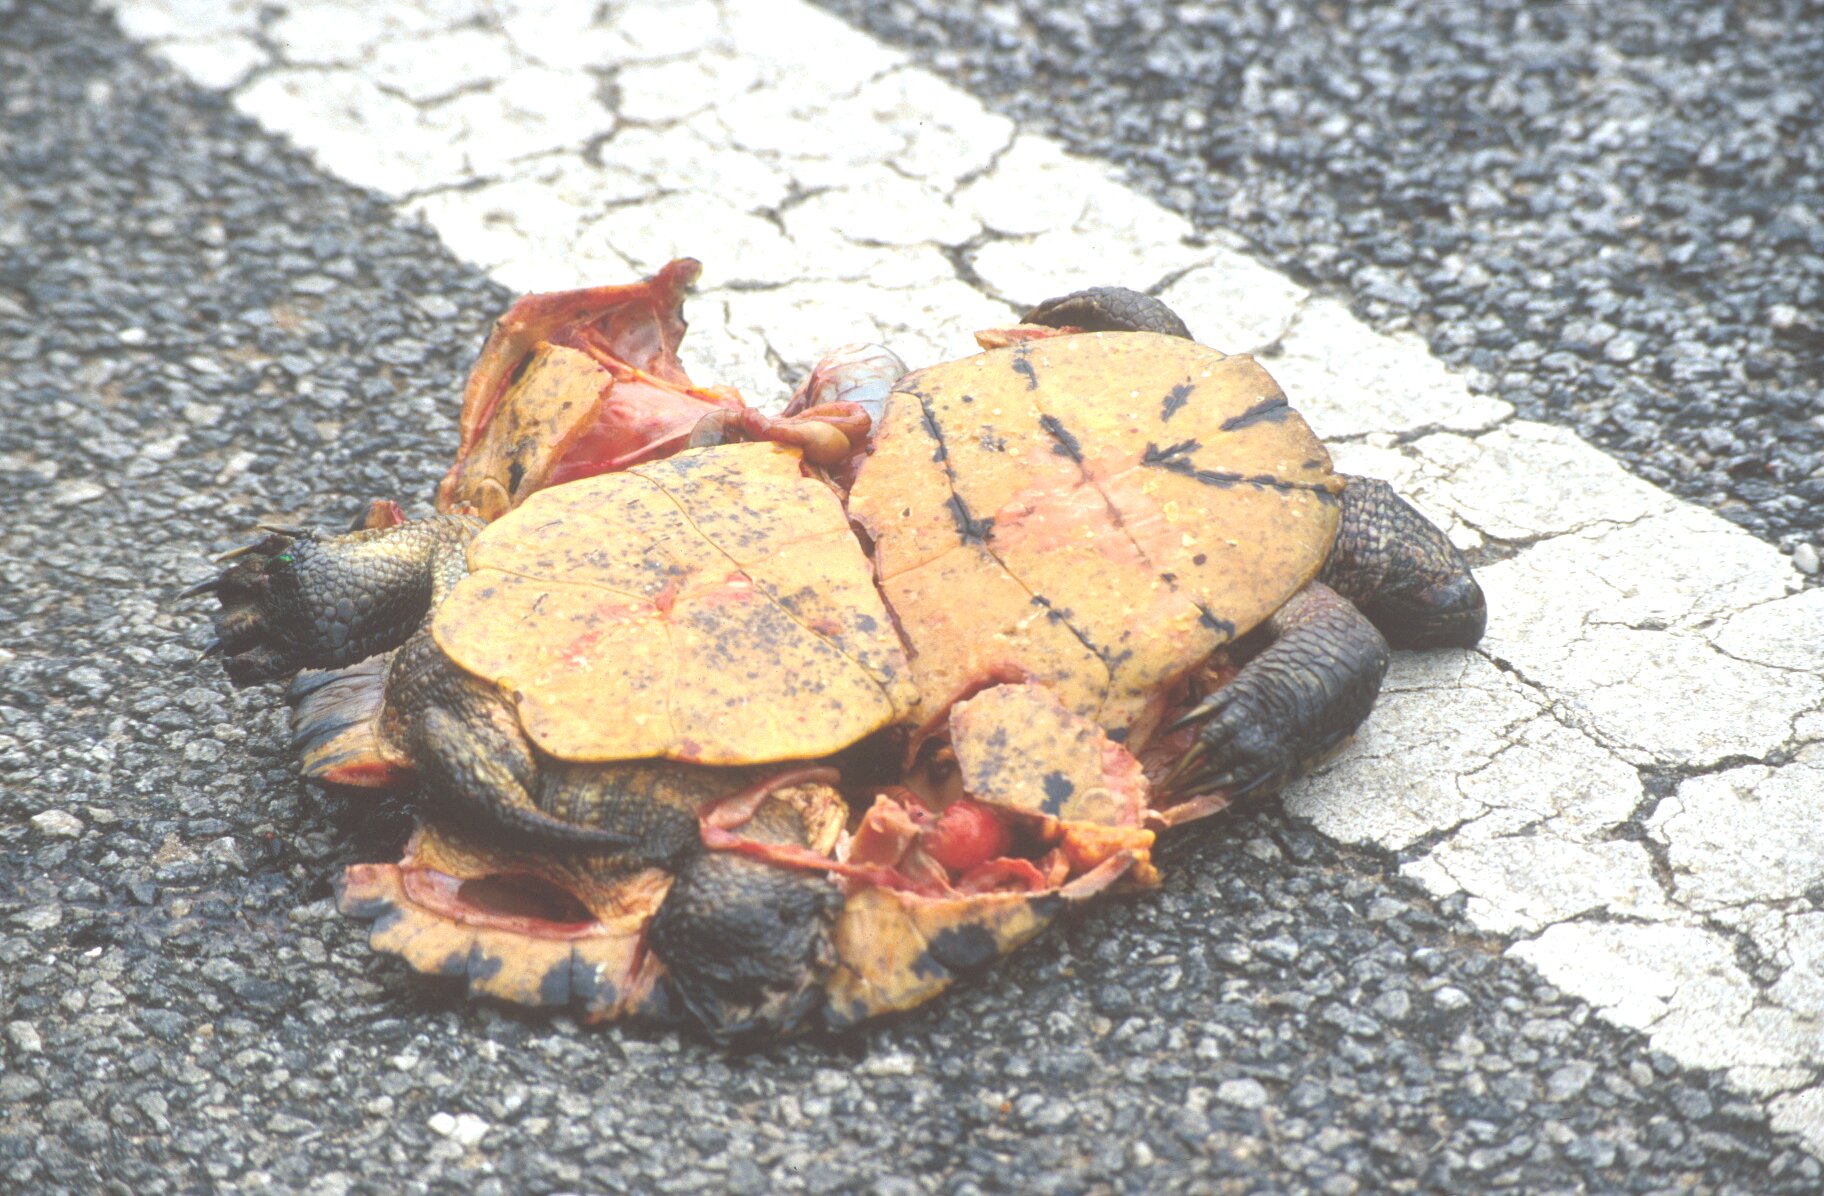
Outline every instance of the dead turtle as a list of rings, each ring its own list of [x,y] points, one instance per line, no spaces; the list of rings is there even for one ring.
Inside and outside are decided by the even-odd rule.
[[[572,1005],[590,1017],[684,1017],[725,1039],[842,1025],[917,1004],[1035,934],[1076,900],[1154,882],[1154,834],[1296,777],[1339,747],[1368,713],[1387,664],[1387,646],[1472,645],[1483,631],[1484,601],[1460,553],[1383,483],[1335,475],[1325,451],[1258,363],[1198,346],[1159,301],[1120,288],[1086,291],[1035,307],[1021,325],[982,334],[982,354],[904,375],[883,350],[847,350],[825,362],[781,418],[755,413],[730,392],[693,388],[674,358],[691,263],[675,263],[646,284],[525,299],[497,325],[464,398],[463,443],[431,517],[409,521],[386,503],[344,535],[276,528],[210,583],[229,675],[241,684],[289,676],[304,774],[334,784],[416,787],[420,824],[400,862],[351,866],[340,889],[343,910],[375,921],[371,941],[423,971],[465,977],[474,991],[527,1005]]]

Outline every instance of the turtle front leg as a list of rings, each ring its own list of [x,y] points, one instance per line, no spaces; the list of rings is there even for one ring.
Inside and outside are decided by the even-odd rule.
[[[399,646],[419,627],[431,607],[466,570],[465,547],[482,525],[478,519],[446,515],[386,527],[330,536],[309,529],[272,529],[264,539],[219,558],[233,563],[217,577],[186,590],[185,596],[214,591],[221,605],[215,619],[217,638],[207,652],[225,652],[225,668],[234,684],[245,685],[283,677],[304,668],[339,668]]]
[[[1022,322],[1056,328],[1076,328],[1084,331],[1151,332],[1192,340],[1190,333],[1180,317],[1160,299],[1123,287],[1097,287],[1046,300],[1021,316]]]
[[[1394,648],[1471,647],[1483,636],[1487,616],[1485,597],[1463,556],[1440,529],[1399,496],[1384,480],[1346,475],[1341,527],[1319,579],[1359,607]]]
[[[1195,727],[1193,742],[1165,782],[1169,790],[1187,797],[1220,789],[1233,798],[1255,791],[1272,792],[1309,771],[1342,745],[1366,717],[1378,692],[1389,661],[1388,643],[1355,605],[1321,582],[1312,582],[1285,604],[1265,625],[1273,641],[1239,670],[1235,677],[1178,719],[1172,731]]]

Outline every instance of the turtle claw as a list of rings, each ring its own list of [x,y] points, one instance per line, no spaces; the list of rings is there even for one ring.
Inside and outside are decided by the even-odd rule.
[[[218,554],[212,558],[216,564],[226,564],[267,550],[272,537],[269,535],[259,540],[230,549]],[[285,536],[288,533],[276,533]]]
[[[1194,739],[1161,783],[1163,788],[1174,795],[1187,796],[1222,790],[1228,797],[1238,797],[1291,776],[1288,761],[1300,755],[1292,737],[1275,729],[1267,710],[1250,694],[1250,686],[1232,682],[1192,707],[1171,724],[1172,733],[1194,728]]]
[[[1218,793],[1232,801],[1264,788],[1280,779],[1277,773],[1267,772],[1244,779],[1244,774],[1236,770],[1213,772],[1209,770],[1197,770],[1168,782],[1166,788],[1175,799],[1182,800]]]
[[[223,578],[218,575],[185,588],[176,595],[178,600],[186,600],[207,593],[216,591],[222,584]]]
[[[223,650],[223,644],[220,637],[212,638],[197,657],[196,663],[200,665]]]
[[[1201,724],[1208,726],[1217,719],[1233,697],[1232,691],[1226,688],[1209,695],[1185,711],[1166,728],[1166,734],[1176,733]]]

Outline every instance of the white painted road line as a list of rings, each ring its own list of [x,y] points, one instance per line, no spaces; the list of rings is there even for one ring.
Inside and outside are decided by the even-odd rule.
[[[506,286],[537,291],[623,279],[684,253],[707,264],[685,359],[699,381],[735,383],[754,401],[779,400],[825,348],[855,339],[882,339],[915,364],[969,352],[971,328],[1005,319],[1015,303],[1106,280],[1162,290],[1202,340],[1231,351],[1257,349],[1348,470],[1388,477],[1467,546],[1487,545],[1498,560],[1480,570],[1491,604],[1490,634],[1480,652],[1403,655],[1356,746],[1286,798],[1290,808],[1336,839],[1400,851],[1405,873],[1438,895],[1468,894],[1468,914],[1556,983],[1689,1065],[1719,1069],[1824,1152],[1824,916],[1807,896],[1824,878],[1824,601],[1773,547],[1640,481],[1564,430],[1516,419],[1505,403],[1474,395],[1410,336],[1386,337],[1118,184],[1101,165],[1070,158],[863,35],[796,0],[670,0],[613,6],[452,0],[415,3],[116,0],[121,25],[203,86],[228,89],[240,109],[312,153],[328,171],[387,194]]]

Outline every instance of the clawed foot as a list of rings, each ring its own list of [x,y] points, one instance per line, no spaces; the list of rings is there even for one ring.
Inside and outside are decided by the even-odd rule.
[[[299,647],[286,628],[287,597],[296,590],[295,569],[301,547],[315,542],[313,533],[297,528],[261,525],[268,534],[261,539],[217,556],[217,562],[229,565],[221,574],[182,591],[181,599],[212,592],[221,604],[215,618],[215,637],[203,651],[203,658],[222,653],[226,670],[235,685],[245,685],[282,677],[304,666]]]
[[[1312,769],[1348,740],[1371,708],[1389,661],[1387,645],[1372,625],[1352,604],[1316,581],[1294,596],[1267,624],[1275,641],[1246,664],[1229,683],[1205,698],[1172,724],[1172,732],[1194,727],[1194,741],[1164,782],[1169,791],[1184,798],[1219,790],[1232,798],[1255,792],[1273,792]]]
[[[421,624],[439,587],[449,587],[466,571],[465,546],[482,524],[463,515],[442,515],[414,521],[392,522],[396,512],[384,505],[362,517],[363,529],[332,536],[296,527],[264,526],[265,538],[222,555],[217,561],[230,564],[222,574],[183,592],[186,597],[213,591],[222,605],[216,617],[217,640],[204,653],[224,652],[226,670],[237,686],[275,679],[304,668],[339,668],[401,645]]]
[[[1301,744],[1290,729],[1276,723],[1268,702],[1254,685],[1230,683],[1181,716],[1170,728],[1173,732],[1195,726],[1194,741],[1164,782],[1169,791],[1186,797],[1219,791],[1234,799],[1256,791],[1274,792],[1303,772],[1302,761],[1321,757],[1333,744]],[[1347,737],[1346,730],[1336,740]]]

